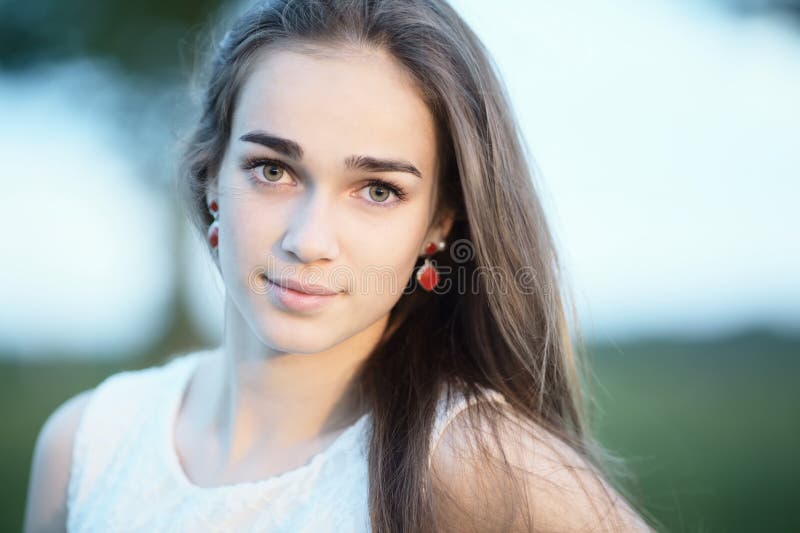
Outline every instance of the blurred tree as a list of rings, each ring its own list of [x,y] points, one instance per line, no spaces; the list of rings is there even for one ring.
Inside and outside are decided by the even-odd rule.
[[[126,124],[119,132],[129,136],[129,145],[136,147],[137,156],[132,162],[138,166],[141,182],[172,194],[167,186],[171,180],[172,162],[164,159],[174,155],[168,147],[180,133],[172,129],[186,120],[190,113],[184,88],[200,54],[206,51],[205,41],[223,7],[233,5],[222,0],[144,0],[137,2],[97,0],[38,0],[34,1],[0,0],[0,71],[12,74],[41,65],[88,59],[112,65],[124,92],[118,119]],[[185,284],[177,282],[164,336],[144,357],[150,364],[160,360],[164,355],[196,345],[199,338],[190,320]],[[188,254],[184,249],[186,226],[177,204],[172,205],[169,227],[165,227],[159,238],[174,252],[174,279],[181,280],[186,274]]]
[[[16,0],[0,2],[0,64],[4,70],[21,69],[40,62],[59,61],[86,56],[112,60],[120,63],[124,69],[136,74],[155,77],[173,74],[182,62],[182,48],[194,55],[194,46],[182,47],[179,43],[188,41],[191,46],[198,30],[207,29],[222,0],[144,0],[137,2],[90,0],[38,0],[33,2]]]
[[[800,0],[720,0],[737,12],[744,15],[761,14],[768,11],[785,13],[785,14],[800,18]]]

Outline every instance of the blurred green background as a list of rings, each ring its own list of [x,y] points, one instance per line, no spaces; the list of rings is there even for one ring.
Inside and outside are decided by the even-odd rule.
[[[602,444],[626,460],[638,480],[638,494],[644,506],[666,525],[666,531],[800,531],[800,463],[796,455],[800,445],[800,336],[780,332],[787,329],[741,325],[722,334],[697,335],[698,327],[687,320],[685,325],[695,333],[693,337],[640,335],[621,336],[614,342],[596,336],[587,347],[595,376],[595,425]],[[171,125],[183,124],[185,109],[158,102],[159,95],[181,94],[197,59],[196,52],[222,4],[214,0],[122,2],[40,0],[0,2],[0,74],[10,79],[44,66],[89,59],[109,66],[130,90],[117,120],[139,116],[153,100],[171,111]],[[154,332],[146,340],[121,347],[105,358],[102,347],[91,356],[70,346],[37,348],[38,333],[26,333],[33,348],[17,341],[4,344],[9,328],[0,337],[0,396],[4,425],[0,463],[4,493],[0,499],[0,531],[15,531],[21,529],[33,444],[44,420],[63,401],[117,371],[159,364],[173,353],[209,345],[202,321],[192,314],[192,284],[172,283]],[[148,123],[133,122],[129,140],[137,154],[139,180],[162,197],[169,197],[170,149],[150,147]],[[177,278],[191,265],[181,236],[187,233],[172,199],[168,216],[158,228],[164,251]],[[10,191],[17,185],[6,173],[3,190]],[[75,94],[71,98],[91,105],[91,95]],[[2,301],[11,309],[22,303],[3,296]],[[788,13],[797,13],[791,2],[784,5]],[[136,276],[139,265],[133,264],[129,276]],[[25,261],[9,255],[3,261]]]
[[[590,345],[589,352],[596,380],[594,421],[601,443],[623,458],[639,484],[633,487],[645,508],[665,524],[667,532],[719,532],[799,531],[800,467],[796,452],[800,449],[800,387],[796,384],[800,371],[800,338],[787,338],[756,330],[729,337],[687,342],[653,339],[621,344]],[[0,461],[4,493],[0,501],[0,531],[16,531],[21,527],[30,461],[36,434],[49,413],[70,396],[95,385],[113,372],[161,363],[168,352],[199,346],[186,339],[186,343],[154,345],[152,353],[113,363],[22,363],[0,362],[0,403],[5,424]]]

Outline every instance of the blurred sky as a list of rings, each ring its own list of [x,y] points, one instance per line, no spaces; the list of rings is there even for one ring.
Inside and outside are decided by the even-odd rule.
[[[752,324],[800,330],[800,219],[796,205],[800,196],[800,31],[775,15],[739,17],[711,2],[600,0],[494,2],[456,0],[452,1],[485,42],[501,70],[539,172],[537,179],[576,299],[583,329],[590,339],[617,339],[644,334],[698,335],[728,331]],[[0,347],[11,356],[33,357],[55,351],[94,357],[145,347],[163,333],[175,284],[185,284],[196,324],[214,341],[220,334],[222,286],[194,236],[175,234],[176,205],[167,184],[174,170],[174,142],[179,133],[174,109],[184,95],[138,85],[112,64],[88,60],[39,66],[23,74],[0,71],[0,151],[6,230],[0,251],[4,274],[0,280]],[[174,254],[183,254],[185,267],[174,269]]]
[[[796,330],[800,324],[800,214],[800,30],[795,21],[777,15],[741,17],[713,2],[607,0],[515,3],[514,16],[480,1],[458,0],[456,4],[493,52],[504,74],[541,175],[541,188],[570,273],[585,330],[592,337],[617,337],[652,332],[692,335],[729,330],[754,322]]]

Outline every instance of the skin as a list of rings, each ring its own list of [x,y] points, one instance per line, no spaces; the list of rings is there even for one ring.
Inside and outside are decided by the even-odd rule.
[[[224,159],[206,198],[219,206],[219,243],[215,259],[226,287],[225,322],[221,354],[198,366],[186,389],[174,430],[176,452],[189,479],[197,485],[212,486],[265,478],[296,468],[326,447],[360,416],[353,380],[354,373],[376,345],[426,243],[445,239],[453,220],[449,215],[434,217],[437,151],[433,116],[400,66],[384,51],[346,48],[317,48],[313,55],[287,50],[262,51],[241,90]],[[284,308],[258,274],[264,272],[277,277],[289,277],[343,291],[319,311],[299,312]],[[375,172],[345,168],[345,159],[353,155],[405,161],[419,170],[421,177],[405,172]],[[294,159],[272,148],[240,139],[254,130],[296,141],[303,149],[303,159]],[[285,164],[285,169],[267,164],[246,171],[241,163],[248,157],[267,157]],[[390,181],[408,194],[404,201],[386,190],[366,183],[374,178]],[[381,284],[366,272],[377,266],[394,277],[394,284]]]

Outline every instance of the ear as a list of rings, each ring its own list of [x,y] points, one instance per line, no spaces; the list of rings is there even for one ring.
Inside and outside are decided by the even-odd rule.
[[[216,201],[219,206],[219,201],[217,183],[217,178],[210,178],[207,183],[205,197],[205,201],[207,210],[210,205],[212,201]]]
[[[449,236],[455,217],[453,211],[447,210],[441,215],[438,227],[439,227],[440,239],[446,240]]]
[[[425,246],[428,242],[439,243],[439,241],[443,241],[447,242],[455,217],[454,213],[448,209],[439,214],[437,218],[437,221],[429,228],[422,246],[421,255],[425,254],[424,250]]]

